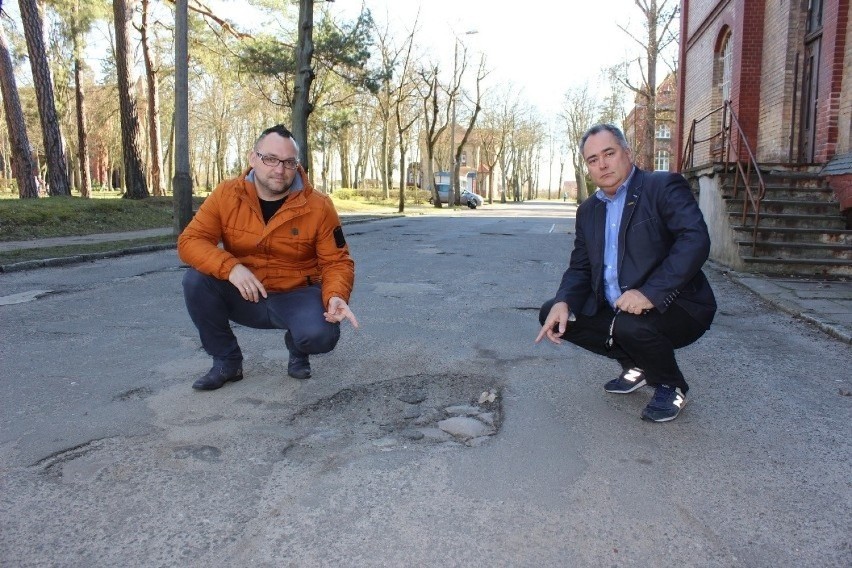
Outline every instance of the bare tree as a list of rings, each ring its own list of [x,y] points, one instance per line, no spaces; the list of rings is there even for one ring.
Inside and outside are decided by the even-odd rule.
[[[313,105],[310,100],[310,91],[315,75],[312,65],[312,60],[314,51],[313,34],[313,6],[314,0],[300,0],[299,4],[298,37],[295,49],[296,75],[293,93],[293,102],[291,123],[294,136],[300,145],[300,160],[307,169],[309,156],[308,119],[313,109]]]
[[[116,64],[121,125],[123,160],[126,190],[124,197],[131,199],[141,199],[149,197],[146,178],[139,143],[139,124],[134,95],[130,79],[130,71],[132,67],[131,53],[129,47],[129,30],[131,26],[134,0],[113,0],[113,5],[115,32]]]
[[[390,195],[392,168],[393,164],[390,132],[392,127],[391,120],[395,118],[394,111],[396,88],[392,83],[399,59],[406,52],[404,59],[407,64],[412,43],[408,43],[408,49],[403,48],[395,48],[392,43],[388,26],[381,30],[374,26],[376,32],[378,44],[378,54],[381,60],[379,74],[380,86],[375,95],[377,105],[376,112],[380,115],[381,137],[380,149],[381,155],[380,170],[384,198],[388,199]]]
[[[489,204],[493,204],[494,194],[494,168],[500,159],[501,155],[504,150],[505,132],[502,131],[498,113],[494,109],[497,101],[492,99],[489,104],[485,104],[483,108],[483,115],[482,126],[479,130],[480,134],[480,141],[482,152],[482,163],[488,168],[488,190],[487,197]]]
[[[91,183],[89,173],[89,154],[87,133],[88,129],[86,113],[85,92],[83,85],[83,76],[86,66],[83,55],[85,44],[84,28],[88,27],[85,22],[80,16],[79,2],[75,1],[72,7],[72,16],[71,25],[74,56],[74,65],[75,101],[77,125],[77,137],[78,145],[77,152],[80,174],[80,191],[82,197],[90,197]]]
[[[642,167],[653,169],[654,163],[654,148],[656,125],[656,102],[657,68],[662,52],[677,39],[673,25],[679,13],[679,5],[677,0],[633,0],[643,15],[643,28],[646,33],[643,38],[638,38],[624,26],[618,26],[644,50],[644,56],[634,61],[639,67],[641,74],[641,83],[637,85],[632,83],[625,72],[622,76],[623,83],[637,95],[645,109],[644,129],[637,136],[635,152],[638,164]]]
[[[10,142],[12,171],[17,181],[19,198],[38,198],[38,189],[36,183],[37,169],[27,134],[25,121],[14,77],[14,70],[3,27],[0,24],[0,93],[3,99],[4,109]]]
[[[399,151],[399,171],[400,179],[398,212],[404,212],[405,202],[405,193],[407,172],[406,163],[406,156],[408,145],[408,132],[420,116],[413,102],[413,98],[416,94],[416,90],[410,69],[411,55],[415,34],[413,30],[403,43],[405,54],[401,66],[397,69],[398,78],[394,94],[395,124],[396,122]]]
[[[164,195],[161,152],[160,117],[158,68],[156,67],[151,48],[149,14],[149,8],[150,0],[142,0],[142,22],[138,29],[141,35],[142,47],[146,73],[148,103],[147,107],[148,121],[148,132],[151,166],[152,193],[155,197]]]
[[[434,182],[435,178],[434,171],[435,149],[439,139],[449,124],[450,105],[444,105],[440,97],[441,91],[439,79],[439,66],[433,65],[419,71],[420,80],[419,87],[420,96],[423,103],[424,131],[424,143],[426,154],[424,175],[427,186],[432,193],[433,203],[436,208],[442,208],[440,197]],[[442,106],[445,114],[441,117]]]
[[[462,152],[473,130],[482,107],[481,108],[482,94],[482,81],[486,78],[487,74],[485,63],[485,56],[483,55],[480,60],[475,83],[475,95],[468,100],[473,106],[473,110],[470,116],[461,141],[454,151],[453,178],[452,186],[456,189],[454,194],[451,190],[450,198],[455,200],[456,205],[460,205],[460,192],[458,187]]]
[[[566,135],[570,141],[568,146],[574,170],[577,187],[577,200],[579,204],[588,197],[588,192],[585,173],[585,162],[579,150],[579,142],[584,132],[593,125],[597,112],[596,105],[588,91],[588,84],[584,86],[572,89],[564,95],[562,112],[559,114],[564,121]]]
[[[35,0],[19,0],[20,12],[30,60],[38,105],[45,152],[48,164],[48,180],[50,196],[70,196],[70,190],[67,166],[58,116],[55,104],[53,84],[45,50],[43,22]]]

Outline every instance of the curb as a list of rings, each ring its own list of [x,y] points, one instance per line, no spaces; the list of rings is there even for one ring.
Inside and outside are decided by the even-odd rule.
[[[742,281],[744,277],[753,278],[762,278],[768,280],[764,275],[753,273],[740,273],[711,261],[705,264],[741,287],[751,292],[775,308],[812,325],[832,337],[848,344],[852,344],[852,333],[845,328],[811,313],[802,311],[801,307],[793,303],[764,294]]]
[[[79,254],[71,256],[25,261],[4,265],[0,265],[0,273],[8,273],[43,268],[63,266],[122,256],[167,250],[176,248],[176,242],[167,244],[146,245],[96,253]],[[389,215],[363,215],[341,216],[341,225],[356,224],[385,219],[404,217],[404,214],[393,214]]]

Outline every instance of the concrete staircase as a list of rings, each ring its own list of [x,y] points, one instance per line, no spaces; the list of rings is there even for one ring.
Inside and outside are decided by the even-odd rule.
[[[752,245],[754,214],[749,214],[742,223],[743,195],[733,198],[733,176],[723,174],[722,191],[739,253],[747,269],[763,274],[817,277],[852,277],[852,230],[845,230],[845,223],[831,189],[815,173],[768,167],[762,174],[766,187],[766,194],[762,203],[756,247]]]

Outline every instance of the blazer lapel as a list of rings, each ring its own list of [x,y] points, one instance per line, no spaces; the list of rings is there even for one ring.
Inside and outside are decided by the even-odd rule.
[[[625,252],[627,230],[637,205],[641,197],[644,174],[642,170],[637,169],[631,182],[630,187],[627,188],[627,193],[621,221],[619,229],[618,246],[618,270],[620,275]]]

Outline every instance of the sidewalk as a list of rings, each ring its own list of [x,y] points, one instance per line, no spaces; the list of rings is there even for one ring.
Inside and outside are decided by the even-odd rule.
[[[826,333],[842,341],[852,344],[852,280],[825,280],[805,278],[778,277],[736,272],[721,265],[709,262],[709,266],[720,272],[726,273],[731,280],[750,290],[775,307],[798,318],[813,324]]]
[[[776,308],[812,324],[831,336],[852,345],[852,281],[773,277],[733,271],[709,261],[708,267],[726,274],[733,281],[758,295]],[[4,251],[127,240],[169,235],[174,231],[171,227],[119,233],[111,233],[0,243],[0,251]],[[128,254],[174,248],[173,244],[143,246],[104,253],[84,254],[70,257],[29,261],[0,266],[0,273],[63,265]],[[353,215],[340,215],[343,225],[353,224],[397,215]]]

